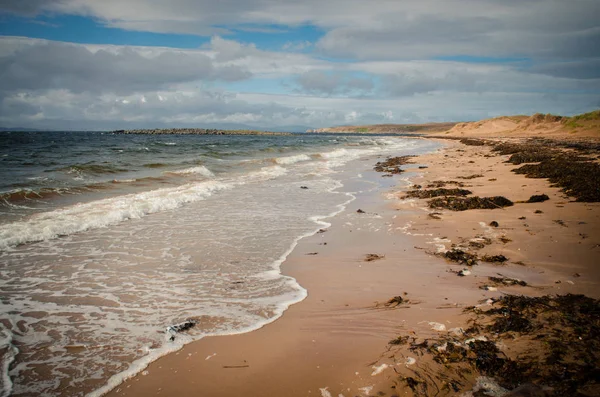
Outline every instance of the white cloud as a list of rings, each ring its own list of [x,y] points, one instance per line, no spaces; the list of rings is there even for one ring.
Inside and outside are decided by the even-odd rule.
[[[330,124],[471,119],[510,113],[553,112],[569,114],[600,106],[600,26],[596,18],[600,13],[600,0],[523,0],[379,0],[372,2],[361,0],[250,0],[234,2],[199,0],[173,0],[169,2],[154,0],[3,0],[0,11],[29,16],[58,13],[88,16],[107,26],[140,31],[195,34],[212,37],[208,45],[194,49],[108,45],[73,44],[24,38],[0,37],[0,123],[13,126],[52,125],[102,126],[219,123],[246,123],[261,127],[288,125],[326,126]],[[228,34],[242,31],[266,34],[290,33],[291,42],[275,44],[281,51],[267,51],[257,44],[234,40]],[[295,27],[315,28],[310,42],[293,34]],[[264,95],[261,84],[269,84],[269,92],[281,91],[280,95]],[[235,81],[248,93],[234,93]]]

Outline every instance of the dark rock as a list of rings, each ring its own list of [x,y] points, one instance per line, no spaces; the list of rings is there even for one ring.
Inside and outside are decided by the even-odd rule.
[[[356,212],[362,214],[366,212],[361,209],[358,209]]]
[[[499,225],[497,221],[493,221],[491,222],[490,222],[489,226],[494,227],[499,227]]]
[[[310,189],[306,186],[300,186],[301,189]]]

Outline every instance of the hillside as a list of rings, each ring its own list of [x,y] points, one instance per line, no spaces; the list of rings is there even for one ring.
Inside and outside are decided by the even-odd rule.
[[[383,124],[371,125],[349,126],[341,126],[307,130],[310,133],[352,133],[367,134],[390,133],[438,133],[446,131],[453,127],[457,123],[451,122],[447,122],[443,123],[410,124]]]
[[[439,135],[461,137],[527,137],[531,136],[552,137],[568,137],[572,138],[583,137],[600,139],[600,109],[591,112],[570,117],[537,113],[531,116],[524,115],[504,116],[472,122],[458,122],[415,124],[387,124],[352,126],[342,126],[310,130],[306,132],[321,133],[358,133],[365,134],[388,133],[409,133],[431,135]]]
[[[552,137],[585,137],[600,138],[600,109],[592,112],[570,117],[538,113],[531,116],[521,116],[501,117],[483,120],[475,122],[459,123],[445,133],[445,135],[453,136],[494,137],[512,136],[517,137],[535,136]]]

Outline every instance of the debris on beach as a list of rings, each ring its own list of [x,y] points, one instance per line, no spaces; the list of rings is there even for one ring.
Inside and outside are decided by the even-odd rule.
[[[444,324],[435,322],[429,322],[428,324],[430,325],[431,329],[439,332],[446,331],[446,327]]]
[[[432,213],[428,213],[428,217],[432,219],[438,220],[443,219],[439,216],[442,215],[442,214],[438,212],[430,212]]]
[[[490,238],[485,236],[478,235],[468,241],[468,243],[469,247],[475,249],[481,249],[488,245],[491,245],[493,242]]]
[[[540,195],[533,195],[524,203],[536,203],[543,202],[549,200],[549,196],[545,195],[547,194],[542,194]]]
[[[407,192],[403,198],[420,198],[420,199],[437,197],[442,196],[466,196],[472,194],[470,190],[455,188],[451,189],[443,188],[439,188],[431,190],[412,190]]]
[[[428,202],[430,208],[439,209],[447,209],[455,211],[463,211],[473,209],[494,209],[506,207],[514,205],[514,203],[508,199],[502,196],[482,197],[474,196],[476,197],[452,197],[434,198]]]
[[[173,325],[167,327],[165,331],[167,339],[170,341],[174,341],[176,337],[176,334],[186,331],[194,327],[197,323],[195,320],[189,320],[189,319],[181,323]]]
[[[456,262],[470,266],[477,265],[478,258],[476,254],[473,254],[460,249],[454,248],[449,250],[442,254],[445,258],[451,261]]]
[[[456,178],[468,180],[478,178],[485,176],[481,174],[471,174],[473,175],[465,176],[459,176]]]
[[[462,277],[466,276],[471,275],[471,271],[467,269],[462,269],[464,270],[460,270],[457,274],[458,276]]]
[[[467,308],[464,313],[472,315],[471,326],[462,333],[442,333],[437,337],[421,340],[415,336],[400,336],[389,343],[399,363],[404,361],[409,351],[419,355],[419,362],[412,367],[397,366],[396,389],[402,386],[410,388],[415,396],[446,395],[483,396],[590,396],[599,395],[598,374],[598,364],[600,360],[600,301],[581,295],[568,295],[533,297],[507,295],[491,300],[492,307],[486,310],[476,307]]]
[[[490,263],[503,263],[509,260],[508,259],[508,258],[503,255],[499,254],[500,255],[484,255],[481,259],[482,261]]]
[[[375,376],[379,374],[388,368],[389,368],[389,365],[384,363],[379,366],[372,366],[373,371],[371,375],[371,376]]]
[[[387,342],[391,345],[403,345],[407,344],[410,337],[408,336],[399,336],[389,342]]]
[[[363,214],[365,213],[366,212],[361,209],[359,209],[355,212],[362,214]]]
[[[486,285],[482,285],[484,286],[480,286],[479,288],[487,291],[491,291],[493,292],[498,290],[497,287]]]
[[[561,187],[563,192],[581,202],[600,202],[600,165],[592,155],[597,155],[599,147],[587,145],[583,143],[573,143],[544,140],[533,140],[523,144],[512,144],[506,143],[496,145],[492,150],[504,155],[512,155],[507,161],[515,165],[524,164],[518,168],[512,171],[518,174],[523,174],[529,178],[547,178],[555,186]],[[575,148],[576,152],[568,151]]]
[[[396,296],[392,298],[385,303],[385,306],[392,307],[394,307],[403,304],[407,304],[411,302],[409,300],[404,298],[401,296]]]
[[[462,138],[464,139],[460,139],[460,143],[470,146],[481,146],[486,145],[486,141],[480,139],[468,138]]]
[[[488,280],[495,285],[499,285],[510,286],[514,285],[527,286],[528,284],[524,281],[516,279],[504,277],[497,277],[491,276],[487,278],[489,279]]]
[[[465,184],[461,182],[455,181],[451,181],[453,180],[447,181],[437,180],[432,182],[427,185],[427,188],[442,188],[449,184],[455,185],[460,188],[465,187]]]
[[[368,262],[377,260],[382,259],[386,256],[385,255],[371,254],[366,254],[365,257],[364,261]]]
[[[398,174],[404,172],[399,166],[412,163],[411,159],[417,156],[410,155],[403,156],[393,157],[389,158],[382,162],[377,162],[374,168],[375,171],[380,172],[384,172],[388,174]]]

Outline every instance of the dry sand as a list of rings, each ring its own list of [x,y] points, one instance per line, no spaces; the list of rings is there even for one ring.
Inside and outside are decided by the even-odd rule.
[[[283,272],[296,278],[310,293],[306,300],[289,308],[281,318],[257,331],[241,335],[206,338],[152,364],[145,372],[119,386],[110,396],[346,396],[411,395],[411,391],[400,379],[403,373],[419,365],[419,357],[415,356],[416,363],[407,365],[405,356],[390,353],[388,342],[402,333],[426,338],[441,333],[433,329],[442,325],[447,329],[464,326],[467,318],[462,309],[486,299],[508,293],[534,295],[579,293],[600,299],[600,204],[575,202],[541,179],[529,179],[509,171],[516,166],[502,162],[509,156],[491,156],[489,147],[463,145],[455,141],[445,141],[446,150],[417,158],[414,162],[429,168],[410,167],[410,172],[391,178],[381,178],[380,174],[366,172],[364,178],[383,181],[383,188],[360,193],[344,212],[333,219],[327,231],[302,240],[281,268]],[[399,180],[407,177],[421,186],[440,180],[463,182],[477,196],[503,195],[514,201],[526,200],[533,194],[548,194],[550,201],[531,204],[521,203],[502,209],[453,212],[448,210],[436,211],[426,208],[426,200],[401,199],[406,188]],[[450,249],[453,244],[468,246],[471,240],[489,242],[477,254],[504,254],[509,260],[503,265],[480,262],[467,277],[458,277],[456,272],[464,268],[433,254]],[[498,274],[527,281],[530,286],[498,287],[498,292],[479,289],[490,277]],[[397,306],[384,304],[396,295],[410,302]],[[366,254],[377,254],[383,258],[366,262]],[[437,220],[428,215],[438,211]],[[481,177],[462,179],[479,173]],[[498,227],[488,225],[496,220]]]

